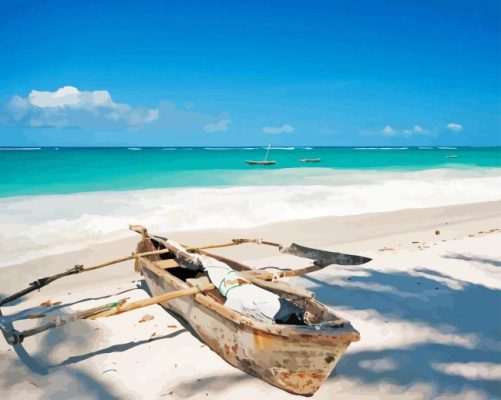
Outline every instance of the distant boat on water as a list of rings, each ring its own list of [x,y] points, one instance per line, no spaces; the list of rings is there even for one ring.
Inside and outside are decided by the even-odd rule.
[[[321,159],[319,158],[304,158],[306,159],[301,159],[298,161],[305,163],[317,163],[321,161]]]
[[[244,162],[249,165],[259,165],[266,166],[273,165],[277,164],[277,161],[269,160],[271,161],[267,160],[268,154],[270,149],[270,145],[269,144],[266,152],[265,159],[260,161],[249,160],[245,160]]]

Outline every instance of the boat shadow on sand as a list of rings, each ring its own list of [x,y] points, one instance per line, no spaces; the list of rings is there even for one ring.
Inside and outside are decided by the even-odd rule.
[[[57,353],[62,347],[86,349],[92,346],[100,337],[99,333],[87,324],[77,320],[79,336],[68,335],[64,328],[51,330],[37,338],[32,340],[37,342],[34,348],[33,343],[19,344],[13,346],[13,351],[0,352],[0,386],[5,390],[4,394],[7,396],[16,394],[21,386],[25,384],[30,392],[39,391],[45,398],[56,399],[68,399],[69,392],[60,389],[72,385],[71,393],[85,393],[86,398],[113,399],[119,399],[120,397],[111,385],[106,384],[97,373],[91,373],[85,369],[73,365],[51,371],[52,361]]]
[[[406,272],[383,272],[365,267],[337,267],[329,273],[320,272],[295,280],[316,293],[317,299],[345,315],[361,330],[362,341],[352,345],[342,358],[331,377],[335,386],[328,389],[343,390],[345,381],[354,382],[377,393],[377,385],[393,385],[393,391],[419,390],[421,397],[436,398],[442,395],[455,395],[461,397],[470,391],[486,398],[501,398],[501,387],[498,377],[477,371],[476,365],[495,365],[501,362],[500,342],[501,330],[501,318],[500,291],[481,285],[459,280],[433,269],[417,266]],[[71,382],[79,388],[75,389],[98,399],[117,399],[121,397],[116,388],[104,381],[101,372],[90,373],[80,362],[100,355],[127,351],[150,342],[172,338],[187,331],[198,337],[183,320],[178,319],[181,328],[169,334],[145,340],[134,341],[99,348],[99,343],[103,341],[103,334],[87,322],[77,321],[79,335],[69,334],[66,328],[54,329],[40,336],[39,342],[34,346],[28,342],[15,346],[16,357],[10,352],[0,352],[0,383],[7,391],[27,381],[52,399],[67,398],[63,392],[58,392],[56,381]],[[187,397],[205,391],[213,391],[216,385],[226,388],[247,380],[257,379],[235,369],[235,374],[211,375],[179,382],[176,386],[169,389]],[[384,335],[391,339],[392,326],[399,329],[397,335],[408,336],[396,344],[385,344]],[[372,334],[384,336],[379,341],[381,346],[364,347],[364,339]],[[56,355],[63,347],[67,349],[76,348],[78,355],[71,356],[62,361]],[[97,300],[119,295],[131,290],[143,290],[151,294],[142,280],[136,286],[119,293],[92,299]],[[377,325],[378,330],[370,332],[357,324],[356,318]],[[481,262],[491,268],[499,266],[498,261],[475,257],[476,262]],[[457,254],[447,257],[469,262],[473,257]],[[61,312],[64,308],[91,299],[84,299],[74,303],[53,307]],[[458,364],[470,365],[469,371],[460,373]],[[349,389],[356,398],[357,385],[351,385]]]
[[[424,398],[436,398],[442,395],[453,395],[462,396],[472,390],[482,398],[501,398],[501,388],[498,366],[501,360],[501,312],[500,291],[485,286],[456,279],[435,270],[416,266],[409,272],[396,272],[388,273],[361,267],[342,268],[342,276],[320,274],[303,277],[310,282],[306,286],[316,294],[318,300],[338,310],[352,320],[355,327],[361,329],[362,339],[360,343],[353,344],[341,360],[331,376],[341,384],[345,380],[357,382],[364,386],[393,385],[395,390],[402,390],[402,394],[414,387]],[[370,321],[371,325],[377,329],[365,333],[361,326],[357,326],[357,318]],[[368,335],[381,336],[373,346],[364,345],[364,338]],[[483,259],[491,268],[499,264]],[[468,257],[456,255],[456,259],[468,261]],[[374,338],[368,337],[367,342],[371,342]],[[395,335],[402,336],[395,341]],[[386,336],[390,343],[385,343]]]
[[[24,343],[13,346],[12,351],[0,352],[0,387],[4,388],[8,394],[10,389],[17,394],[16,386],[28,383],[32,390],[39,390],[45,398],[58,399],[67,399],[70,393],[60,390],[62,386],[66,387],[70,384],[75,387],[71,390],[71,394],[84,393],[86,398],[107,399],[119,399],[124,397],[111,385],[106,383],[101,376],[103,372],[92,373],[77,364],[82,361],[100,355],[125,351],[154,341],[172,338],[186,331],[182,328],[169,334],[153,338],[114,345],[96,350],[105,339],[104,334],[86,321],[77,321],[72,323],[71,334],[66,326],[48,331]],[[139,285],[113,294],[97,297],[81,299],[77,301],[51,307],[50,312],[57,311],[59,315],[72,314],[65,308],[91,300],[101,300],[121,295],[128,292],[143,288]],[[12,314],[9,320],[21,317],[26,314],[39,312],[43,309],[46,313],[48,308],[34,307],[20,313]],[[56,354],[60,351],[73,350],[81,355],[71,356],[61,362],[56,362],[60,357]],[[73,334],[78,331],[78,335]]]
[[[104,334],[86,321],[77,321],[71,324],[71,333],[66,326],[48,331],[21,344],[12,347],[17,357],[12,354],[0,354],[0,386],[8,390],[26,382],[39,389],[48,399],[68,399],[68,392],[56,393],[58,386],[76,385],[78,389],[72,389],[71,393],[86,393],[86,398],[107,399],[121,399],[124,395],[117,388],[104,382],[101,371],[91,374],[82,366],[81,362],[101,355],[124,352],[139,346],[147,345],[160,340],[170,339],[189,331],[193,337],[203,343],[199,336],[184,320],[172,313],[168,313],[179,323],[180,328],[168,334],[151,338],[112,345],[100,348],[101,343],[106,342]],[[234,373],[206,375],[193,379],[180,380],[173,386],[166,389],[167,393],[174,392],[183,398],[188,398],[201,392],[220,392],[247,380],[258,379],[235,369]],[[139,280],[134,287],[109,295],[84,299],[51,307],[50,311],[58,311],[60,315],[72,313],[63,309],[89,300],[100,300],[118,296],[133,290],[143,290],[150,296],[152,295],[144,280]],[[34,307],[10,316],[12,320],[26,314],[47,311],[47,307]],[[74,350],[78,355],[71,356],[62,361],[55,354],[64,348]],[[56,380],[62,383],[53,384]]]

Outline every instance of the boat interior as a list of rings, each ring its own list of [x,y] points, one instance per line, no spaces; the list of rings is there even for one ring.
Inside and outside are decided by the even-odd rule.
[[[277,290],[267,287],[266,289],[271,291],[280,296],[280,301],[292,302],[296,306],[300,307],[302,311],[301,318],[292,318],[287,321],[281,321],[280,324],[287,325],[312,326],[317,326],[335,328],[341,328],[345,325],[346,321],[336,315],[329,309],[314,299],[298,295],[291,289],[290,293],[284,292],[284,286],[289,287],[280,281],[280,286]],[[175,259],[175,255],[170,252],[149,257],[155,265],[191,286],[210,283],[207,273],[180,266]],[[149,238],[139,243],[138,251],[150,250],[161,250],[165,248],[163,244],[153,238]],[[223,306],[226,300],[216,288],[201,294],[209,297]],[[253,271],[249,267],[248,271]]]

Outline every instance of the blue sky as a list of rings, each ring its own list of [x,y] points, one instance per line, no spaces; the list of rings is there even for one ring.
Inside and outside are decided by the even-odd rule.
[[[378,1],[171,1],[16,1],[0,1],[0,145],[114,146],[241,145],[285,144],[290,145],[501,145],[501,55],[500,6],[498,1]]]

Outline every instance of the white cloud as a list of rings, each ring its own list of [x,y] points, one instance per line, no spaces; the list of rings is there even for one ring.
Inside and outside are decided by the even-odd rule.
[[[219,132],[226,131],[228,130],[228,126],[231,122],[231,120],[229,119],[223,119],[219,121],[214,123],[209,123],[204,126],[203,129],[206,132],[212,133],[213,132]]]
[[[380,133],[381,133],[385,136],[399,136],[408,138],[415,135],[430,135],[431,133],[419,125],[415,124],[413,128],[408,129],[398,130],[389,125],[385,126]]]
[[[278,127],[263,127],[263,132],[269,134],[271,134],[292,133],[294,131],[294,127],[288,124],[283,124],[282,126]]]
[[[397,134],[396,130],[394,129],[389,125],[386,125],[382,131],[383,135],[388,136],[392,136]]]
[[[81,91],[71,86],[66,86],[52,92],[32,90],[25,98],[15,94],[7,104],[0,106],[0,124],[27,127],[62,128],[81,128],[101,130],[138,129],[146,127],[151,132],[193,133],[205,131],[209,132],[226,131],[231,119],[228,114],[224,113],[218,115],[196,112],[192,103],[183,108],[179,108],[172,102],[163,101],[155,108],[136,107],[123,103],[115,103],[107,90],[93,91]]]
[[[60,107],[71,106],[76,108],[100,106],[105,107],[113,107],[113,103],[110,95],[108,91],[81,92],[77,88],[70,86],[65,86],[53,92],[32,90],[28,97],[30,104],[41,108],[52,107]]]
[[[53,92],[32,90],[27,97],[23,97],[15,95],[5,107],[5,111],[8,123],[32,127],[52,127],[63,128],[67,127],[88,128],[125,127],[138,127],[153,122],[159,118],[159,109],[148,109],[140,107],[132,107],[127,104],[114,102],[109,92],[105,90],[99,91],[81,91],[71,86],[65,86]]]
[[[412,129],[406,129],[402,130],[401,135],[402,136],[406,137],[410,137],[414,135],[427,135],[428,133],[425,129],[420,126],[416,124]]]
[[[463,126],[459,124],[455,123],[449,123],[447,126],[448,129],[457,132],[462,130],[463,128]]]

